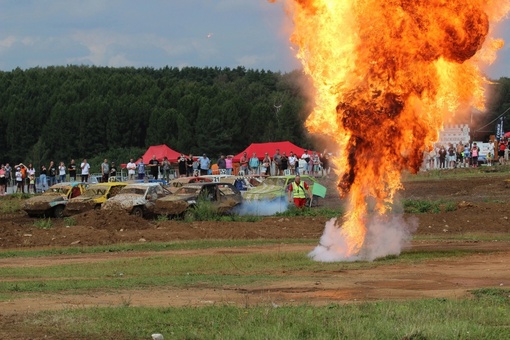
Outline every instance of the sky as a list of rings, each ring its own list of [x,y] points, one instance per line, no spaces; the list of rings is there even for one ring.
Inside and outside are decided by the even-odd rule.
[[[90,65],[116,67],[183,67],[187,66],[232,68],[243,66],[249,69],[270,70],[276,72],[289,72],[300,67],[300,63],[295,59],[290,41],[290,21],[283,9],[283,2],[270,3],[266,0],[46,0],[0,0],[0,71],[10,71],[18,67],[22,69],[63,65]],[[508,42],[498,54],[498,58],[494,64],[482,70],[491,78],[510,77],[510,18],[496,28],[499,36]]]

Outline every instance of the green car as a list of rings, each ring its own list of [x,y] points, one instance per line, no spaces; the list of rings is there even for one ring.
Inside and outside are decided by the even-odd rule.
[[[258,186],[248,190],[244,193],[243,198],[246,201],[265,200],[269,201],[286,200],[289,185],[294,181],[295,175],[289,175],[287,176],[269,176]],[[307,175],[301,175],[301,181],[307,183],[313,195],[312,206],[316,206],[318,202],[318,197],[324,198],[326,194],[326,188],[319,183],[317,181],[314,177]]]

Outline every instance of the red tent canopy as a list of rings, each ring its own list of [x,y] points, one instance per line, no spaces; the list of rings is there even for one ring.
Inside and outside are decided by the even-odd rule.
[[[172,149],[165,144],[161,144],[163,145],[150,146],[142,157],[143,161],[147,164],[152,158],[154,154],[155,155],[157,159],[161,162],[165,156],[167,157],[170,162],[177,162],[178,159],[181,153],[178,152]]]
[[[262,160],[267,152],[272,159],[278,148],[282,155],[284,151],[288,157],[291,151],[299,158],[304,153],[304,149],[288,141],[283,141],[281,142],[253,143],[242,152],[234,156],[233,161],[238,163],[244,152],[246,152],[248,158],[252,157],[254,151],[259,159]],[[310,156],[313,152],[309,152]]]

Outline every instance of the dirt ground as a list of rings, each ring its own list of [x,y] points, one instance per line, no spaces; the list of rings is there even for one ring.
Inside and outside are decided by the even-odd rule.
[[[469,296],[469,290],[484,287],[510,287],[510,242],[498,240],[499,235],[510,233],[510,187],[505,180],[510,178],[509,172],[481,171],[477,176],[461,179],[429,177],[424,180],[404,180],[405,189],[399,195],[403,199],[455,201],[457,205],[456,211],[407,215],[403,218],[416,218],[419,226],[414,235],[431,235],[435,241],[413,241],[408,250],[426,249],[435,250],[468,249],[474,251],[472,255],[448,259],[430,260],[411,265],[400,264],[369,269],[310,273],[307,280],[293,278],[293,273],[286,273],[288,280],[267,286],[256,285],[219,289],[200,288],[172,289],[160,288],[110,292],[91,292],[83,295],[67,294],[47,294],[0,302],[0,318],[27,312],[77,307],[120,305],[129,300],[131,306],[198,306],[215,304],[256,305],[270,303],[274,306],[307,303],[316,305],[393,299],[428,298],[457,298]],[[116,212],[95,211],[75,216],[76,226],[66,226],[64,220],[52,219],[53,227],[49,229],[34,227],[34,220],[21,213],[0,216],[0,250],[73,246],[85,246],[129,243],[205,239],[302,239],[319,240],[328,219],[308,217],[301,218],[267,217],[257,222],[192,222],[147,220]],[[268,246],[184,251],[115,253],[56,256],[50,258],[0,258],[0,267],[19,266],[37,266],[114,260],[125,257],[170,256],[177,254],[227,254],[294,251],[306,253],[312,250],[311,246],[282,244]],[[441,235],[464,235],[476,233],[492,236],[491,241],[462,241],[440,240]],[[343,204],[334,190],[336,179],[322,180],[329,187],[328,198],[320,202],[322,206],[335,207]]]

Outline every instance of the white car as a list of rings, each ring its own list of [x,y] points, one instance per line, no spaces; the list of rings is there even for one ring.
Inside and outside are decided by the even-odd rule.
[[[156,200],[171,193],[159,183],[134,183],[126,185],[115,197],[109,199],[103,204],[101,209],[106,210],[124,210],[133,215],[143,217],[153,214],[155,203]]]

